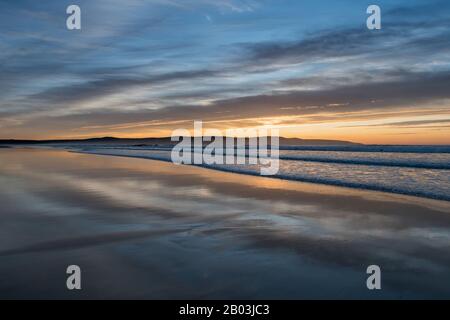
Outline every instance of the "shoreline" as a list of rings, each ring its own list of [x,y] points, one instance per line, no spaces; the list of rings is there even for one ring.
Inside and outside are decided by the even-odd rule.
[[[450,195],[447,197],[440,197],[427,194],[408,192],[403,192],[398,190],[394,190],[381,187],[376,187],[369,185],[360,184],[340,183],[339,181],[335,181],[315,179],[297,178],[292,176],[282,175],[266,176],[262,176],[258,173],[249,171],[228,169],[215,166],[201,165],[190,164],[186,166],[192,166],[217,171],[239,174],[239,175],[252,176],[273,179],[277,179],[285,181],[291,181],[295,182],[316,184],[343,188],[355,190],[360,190],[385,193],[386,194],[392,194],[401,195],[424,199],[439,201],[450,202]],[[109,153],[74,150],[62,149],[71,152],[83,154],[89,154],[120,157],[129,158],[151,160],[172,163],[172,162],[166,159],[158,158],[153,158],[144,156],[126,155]],[[115,149],[119,151],[123,149]]]
[[[430,207],[450,209],[450,201],[446,200],[420,196],[404,193],[399,193],[380,190],[352,187],[344,185],[323,183],[312,181],[297,180],[275,176],[263,176],[255,174],[199,165],[177,165],[168,160],[164,159],[151,158],[142,156],[125,155],[101,153],[75,150],[50,146],[28,146],[26,147],[20,146],[8,149],[27,150],[45,150],[71,153],[73,154],[99,156],[109,158],[119,158],[139,160],[149,164],[156,163],[161,163],[168,164],[176,168],[191,168],[195,170],[204,170],[208,172],[220,174],[229,174],[236,177],[236,180],[241,180],[241,176],[252,178],[260,179],[271,182],[269,184],[278,182],[283,184],[284,183],[299,187],[304,186],[311,187],[321,194],[328,193],[346,195],[350,192],[365,197],[386,201],[405,201],[409,203],[421,204],[425,204]]]
[[[372,192],[377,192],[388,195],[398,195],[421,199],[426,199],[436,201],[441,201],[446,203],[450,203],[450,195],[446,196],[437,196],[430,194],[425,194],[414,192],[406,192],[370,185],[355,183],[342,183],[338,181],[315,179],[309,179],[302,177],[299,178],[294,176],[279,175],[271,176],[263,176],[257,173],[243,170],[236,170],[214,166],[192,164],[188,165],[183,164],[182,166],[187,166],[201,168],[209,170],[236,174],[240,175],[249,176],[295,182],[341,188],[352,190],[356,190]],[[98,151],[80,150],[56,146],[35,146],[18,146],[10,147],[10,149],[26,149],[49,150],[58,150],[75,153],[118,157],[157,161],[174,164],[170,160],[162,158],[137,155],[116,154],[112,153]],[[131,149],[112,148],[114,149],[107,149],[105,150],[128,151]]]

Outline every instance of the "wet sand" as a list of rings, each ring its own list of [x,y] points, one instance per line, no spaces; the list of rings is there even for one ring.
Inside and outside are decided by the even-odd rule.
[[[0,298],[75,298],[202,299],[259,299],[368,298],[450,298],[450,203],[413,197],[241,175],[150,160],[70,153],[66,151],[29,149],[1,149],[0,154]],[[382,291],[369,291],[366,287],[366,267],[373,263],[382,268]],[[82,291],[66,290],[66,267],[74,263],[82,268]]]

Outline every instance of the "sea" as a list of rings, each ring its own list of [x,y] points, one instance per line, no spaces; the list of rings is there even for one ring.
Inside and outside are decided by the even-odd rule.
[[[331,185],[409,195],[440,200],[450,201],[450,145],[433,146],[369,145],[359,146],[281,146],[279,153],[279,172],[272,176],[274,178]],[[80,145],[75,147],[71,146],[66,147],[78,152],[153,159],[154,160],[171,161],[171,148],[99,145]],[[252,175],[261,175],[261,164],[248,164],[201,164],[200,166],[212,169]]]

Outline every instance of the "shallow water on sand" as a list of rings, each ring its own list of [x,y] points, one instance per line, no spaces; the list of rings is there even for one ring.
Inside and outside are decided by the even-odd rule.
[[[171,298],[190,299],[369,298],[450,298],[450,203],[398,195],[240,175],[150,160],[81,154],[59,151],[24,149],[0,149],[0,298]],[[82,268],[82,291],[71,292],[66,289],[66,266],[77,264]],[[366,267],[373,263],[382,268],[382,291],[366,290]]]
[[[396,152],[374,152],[362,151],[358,152],[338,151],[280,150],[279,170],[274,170],[274,177],[289,180],[339,186],[417,196],[434,199],[450,201],[450,152],[442,153],[432,151],[430,146],[421,153],[416,150],[420,146],[410,147],[403,147],[397,146]],[[171,161],[171,151],[151,148],[98,147],[87,146],[76,149],[81,152],[94,154],[113,155]],[[231,172],[254,175],[260,175],[262,167],[268,167],[264,165],[250,165],[246,159],[241,158],[246,164],[242,165],[234,164],[216,164],[208,165],[204,164],[200,166]],[[447,146],[434,146],[435,151],[441,151],[444,147],[447,152]],[[403,152],[402,148],[410,151],[411,147],[416,153]],[[359,147],[371,150],[372,146]]]

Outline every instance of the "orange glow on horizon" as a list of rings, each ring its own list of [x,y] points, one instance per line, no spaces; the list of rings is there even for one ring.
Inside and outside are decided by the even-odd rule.
[[[450,111],[446,109],[437,109],[427,113],[423,110],[401,111],[392,110],[382,114],[373,113],[355,112],[342,115],[327,113],[308,115],[280,116],[234,119],[212,120],[203,122],[203,129],[219,129],[226,135],[226,130],[241,129],[278,129],[281,137],[292,138],[332,140],[341,140],[366,144],[450,144]],[[43,133],[38,135],[24,134],[14,136],[15,139],[34,139],[39,140],[62,139],[83,139],[99,137],[138,138],[153,138],[170,137],[175,129],[184,128],[193,133],[193,121],[184,120],[170,121],[152,121],[133,123],[126,123],[111,125],[87,126],[69,130],[66,134]],[[1,138],[9,140],[10,136]]]

